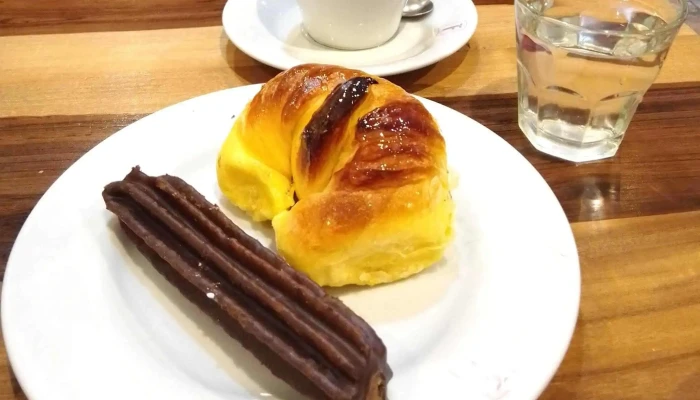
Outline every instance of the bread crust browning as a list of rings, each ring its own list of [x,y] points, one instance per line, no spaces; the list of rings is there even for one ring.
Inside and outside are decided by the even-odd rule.
[[[425,108],[417,101],[412,98],[386,104],[377,108],[360,118],[355,134],[357,149],[352,159],[343,169],[340,186],[350,189],[373,189],[404,185],[415,182],[426,177],[440,175],[440,169],[445,167],[444,162],[445,155],[444,142],[438,128]]]
[[[295,267],[305,272],[320,285],[340,286],[348,284],[372,285],[401,279],[419,272],[439,259],[452,236],[453,203],[449,191],[445,143],[438,126],[428,111],[418,100],[387,80],[358,71],[328,65],[306,64],[285,71],[263,86],[236,123],[230,135],[236,137],[237,148],[222,149],[219,165],[220,185],[231,201],[250,212],[239,192],[235,194],[234,158],[225,153],[243,151],[252,159],[269,167],[269,173],[258,174],[262,191],[275,195],[275,190],[293,190],[297,200],[291,209],[270,207],[258,214],[272,220],[279,252]],[[337,96],[338,90],[363,80],[365,85],[355,85],[364,92],[355,98],[351,107],[340,103],[349,99]],[[287,181],[282,185],[264,182],[267,175],[284,176]],[[310,136],[309,126],[321,126],[325,136]],[[220,172],[227,168],[232,172],[226,174]],[[270,204],[287,204],[279,201]]]

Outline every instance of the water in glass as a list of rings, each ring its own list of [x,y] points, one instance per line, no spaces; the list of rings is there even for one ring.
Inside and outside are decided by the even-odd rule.
[[[612,156],[616,153],[632,117],[644,94],[656,78],[684,16],[686,5],[684,0],[515,0],[516,18],[519,97],[518,101],[519,125],[532,144],[541,151],[557,157],[577,162],[591,161]]]

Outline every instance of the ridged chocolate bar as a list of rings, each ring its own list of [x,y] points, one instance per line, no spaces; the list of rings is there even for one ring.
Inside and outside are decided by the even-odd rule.
[[[386,361],[386,349],[381,340],[367,323],[303,274],[295,270],[276,254],[245,233],[193,188],[182,180],[172,176],[148,177],[137,166],[123,180],[107,185],[103,193],[107,208],[118,217],[123,228],[160,273],[182,293],[249,350],[274,374],[310,398],[340,400],[386,399],[386,384],[393,374]]]

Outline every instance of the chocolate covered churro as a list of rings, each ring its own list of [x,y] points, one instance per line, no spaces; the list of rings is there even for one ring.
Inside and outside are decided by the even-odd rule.
[[[103,193],[107,208],[116,215],[130,238],[151,261],[156,269],[185,296],[219,324],[233,337],[238,340],[277,376],[304,394],[315,399],[351,400],[386,399],[386,384],[393,374],[386,361],[386,347],[369,325],[337,299],[331,296],[306,276],[295,270],[276,254],[245,233],[193,188],[182,180],[172,176],[149,177],[135,167],[124,180],[108,184]]]

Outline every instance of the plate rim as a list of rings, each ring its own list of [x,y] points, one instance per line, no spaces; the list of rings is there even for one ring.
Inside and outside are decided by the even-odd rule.
[[[463,0],[467,10],[467,16],[474,19],[474,23],[469,25],[467,29],[461,31],[462,35],[455,43],[433,57],[425,58],[420,58],[421,53],[386,64],[370,66],[347,66],[347,68],[360,69],[370,74],[385,77],[413,71],[430,66],[454,54],[465,46],[473,36],[478,26],[479,21],[478,10],[472,0]],[[309,62],[292,57],[299,62],[293,63],[282,63],[272,56],[265,56],[266,53],[257,51],[258,46],[254,46],[236,33],[237,31],[231,27],[237,14],[233,8],[244,2],[255,2],[259,0],[227,0],[222,13],[222,25],[226,36],[232,44],[248,56],[261,63],[280,70],[285,70],[301,64]],[[397,67],[396,64],[413,59],[417,59],[420,61]],[[277,48],[269,54],[279,54]]]
[[[493,138],[501,142],[518,158],[543,182],[546,187],[548,194],[552,196],[558,206],[556,211],[559,214],[558,219],[563,219],[566,226],[566,246],[571,248],[574,251],[566,256],[572,258],[571,262],[576,264],[573,289],[575,290],[573,305],[576,311],[570,314],[570,319],[567,324],[565,345],[557,350],[559,354],[556,364],[553,364],[545,379],[541,382],[533,400],[538,399],[549,385],[551,381],[560,367],[569,349],[577,324],[580,313],[581,291],[582,286],[581,275],[581,268],[577,245],[571,225],[560,202],[549,184],[529,160],[502,137],[486,126],[475,120],[469,116],[447,106],[430,99],[412,94],[410,94],[422,102],[446,108],[461,115],[471,121],[481,126],[490,133]],[[503,398],[508,400],[512,398],[507,395]]]
[[[35,216],[35,211],[46,199],[48,193],[62,183],[69,171],[80,167],[79,163],[97,148],[106,146],[125,129],[138,122],[148,118],[158,118],[157,114],[169,109],[191,103],[195,103],[202,98],[209,96],[222,95],[226,92],[250,90],[257,91],[264,84],[252,84],[225,89],[207,93],[167,106],[148,115],[120,129],[99,142],[75,161],[50,185],[37,202],[23,224],[14,242],[8,258],[0,299],[0,325],[2,330],[9,363],[22,389],[30,400],[47,400],[36,397],[27,375],[31,361],[25,360],[19,363],[14,350],[16,346],[14,337],[18,332],[12,330],[7,315],[9,293],[15,289],[8,291],[7,288],[12,286],[14,271],[19,270],[21,264],[14,260],[17,256],[15,250],[17,242],[23,241],[29,226],[28,222]],[[576,327],[580,309],[581,287],[581,269],[578,251],[573,231],[561,205],[551,188],[534,166],[518,151],[500,136],[487,127],[467,115],[429,99],[411,94],[422,102],[454,112],[476,124],[480,125],[483,129],[489,132],[493,139],[500,141],[516,157],[526,164],[546,186],[548,194],[552,196],[559,206],[556,211],[557,219],[565,221],[567,237],[561,242],[573,251],[566,256],[571,258],[570,262],[575,283],[572,287],[574,291],[570,300],[575,312],[571,312],[568,323],[560,325],[559,330],[566,333],[563,347],[552,349],[552,353],[558,353],[557,363],[553,363],[545,377],[543,368],[543,379],[537,393],[537,397],[544,391],[559,368],[569,348]]]

